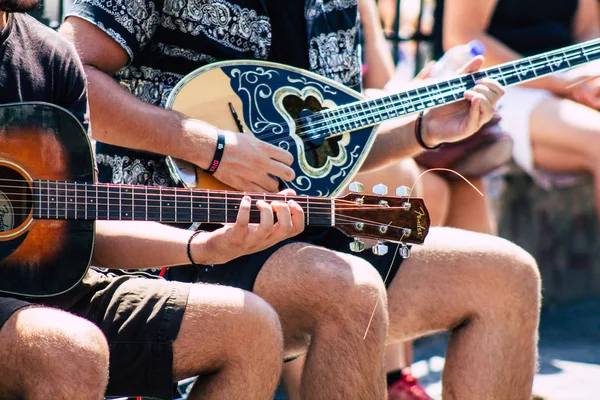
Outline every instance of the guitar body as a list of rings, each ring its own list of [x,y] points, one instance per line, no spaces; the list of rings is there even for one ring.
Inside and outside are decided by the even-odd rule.
[[[94,220],[34,220],[32,206],[32,180],[37,179],[54,179],[93,183],[95,170],[88,139],[83,128],[74,116],[64,109],[46,103],[0,104],[0,292],[34,297],[55,295],[67,291],[78,283],[84,276],[90,263],[94,242]]]
[[[312,113],[365,99],[362,95],[338,83],[306,71],[274,63],[258,61],[233,61],[214,63],[190,73],[175,87],[169,97],[166,107],[188,116],[208,122],[221,129],[240,132],[240,123],[244,132],[289,151],[295,157],[292,165],[297,177],[291,182],[283,182],[282,187],[292,188],[300,195],[323,196],[334,196],[340,192],[361,166],[372,144],[376,127],[372,126],[320,140],[309,140],[308,134],[296,126],[295,120],[302,118],[307,121]],[[174,179],[187,187],[209,189],[231,189],[192,164],[169,157],[167,161]]]

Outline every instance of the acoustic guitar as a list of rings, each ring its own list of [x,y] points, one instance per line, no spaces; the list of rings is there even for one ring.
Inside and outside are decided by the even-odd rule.
[[[78,120],[67,110],[45,103],[0,104],[0,292],[34,297],[55,295],[69,290],[83,278],[90,264],[94,245],[95,220],[154,221],[168,223],[232,223],[236,220],[239,204],[244,193],[198,189],[102,184],[95,183],[95,165],[88,136]],[[429,230],[430,219],[422,199],[351,193],[342,198],[328,198],[257,193],[247,193],[255,200],[296,200],[304,209],[306,225],[337,228],[347,235],[402,243],[401,255],[408,256],[407,243],[422,244]],[[377,255],[387,252],[386,246],[378,242],[372,249]],[[259,222],[259,210],[253,207],[250,216],[251,222]],[[351,244],[354,250],[362,250],[362,242],[356,241]]]
[[[295,159],[292,165],[297,177],[292,182],[281,182],[281,186],[295,189],[297,193],[318,196],[336,196],[360,168],[373,143],[377,126],[382,122],[462,100],[465,91],[475,86],[477,80],[487,77],[497,80],[505,86],[518,84],[587,63],[600,58],[600,38],[590,41],[518,60],[422,87],[376,99],[366,99],[360,94],[336,82],[310,72],[270,62],[256,61],[230,61],[213,63],[192,72],[182,79],[171,92],[166,107],[188,116],[208,122],[221,129],[246,133],[291,152]],[[186,187],[196,187],[214,189],[231,189],[191,163],[170,157],[166,159],[172,177]]]

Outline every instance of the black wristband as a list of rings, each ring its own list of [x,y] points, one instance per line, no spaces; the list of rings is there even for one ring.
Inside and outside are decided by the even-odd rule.
[[[428,150],[434,150],[438,149],[442,147],[443,143],[441,143],[436,146],[432,147],[425,144],[422,137],[422,128],[421,128],[424,111],[421,111],[415,121],[415,137],[420,146]]]
[[[209,168],[205,170],[207,173],[214,174],[217,170],[220,164],[222,156],[224,151],[225,145],[225,136],[222,130],[217,129],[217,143],[213,159],[209,165]]]
[[[196,230],[189,238],[187,244],[187,252],[188,258],[192,266],[196,266],[199,264],[196,264],[192,257],[191,252],[191,245],[194,238],[199,234],[203,232],[204,231],[198,230]]]

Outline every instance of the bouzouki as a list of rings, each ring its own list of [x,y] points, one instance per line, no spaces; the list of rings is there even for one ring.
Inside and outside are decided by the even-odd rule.
[[[214,190],[103,184],[95,184],[95,165],[88,136],[76,118],[65,109],[45,103],[0,104],[0,292],[29,296],[49,296],[67,291],[81,280],[89,267],[94,245],[94,220],[115,220],[154,221],[168,223],[232,223],[236,220],[239,204],[244,193]],[[347,235],[402,243],[403,256],[408,256],[406,243],[422,244],[428,232],[430,220],[422,198],[393,197],[352,193],[342,198],[330,198],[254,193],[248,193],[254,200],[295,200],[304,208],[306,225],[337,228]],[[259,210],[253,207],[249,217],[251,222],[259,222]],[[372,250],[377,254],[388,250],[379,242]],[[359,248],[363,242],[355,241],[353,245]]]
[[[212,124],[221,129],[247,133],[291,152],[295,159],[292,165],[297,177],[291,182],[282,182],[282,187],[292,187],[297,193],[318,196],[335,196],[344,188],[359,169],[372,145],[377,125],[384,121],[462,100],[465,91],[475,86],[475,82],[485,77],[496,79],[505,86],[517,84],[584,64],[600,58],[600,38],[590,41],[518,60],[389,96],[368,100],[360,94],[338,83],[313,73],[275,63],[259,61],[230,61],[213,63],[192,72],[182,79],[171,92],[165,107]],[[169,157],[167,161],[172,177],[183,186],[215,189],[231,189],[189,162]]]

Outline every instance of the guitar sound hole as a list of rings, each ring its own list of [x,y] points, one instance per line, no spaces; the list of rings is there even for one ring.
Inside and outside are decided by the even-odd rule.
[[[4,232],[10,232],[25,223],[31,213],[32,207],[32,194],[30,186],[25,179],[19,172],[8,166],[0,164],[0,234]]]
[[[341,139],[341,135],[327,139],[319,138],[313,138],[310,134],[297,127],[296,134],[303,140],[306,162],[314,168],[319,168],[326,164],[327,160],[339,156],[340,151],[338,143]],[[284,98],[282,102],[285,109],[293,119],[305,118],[315,113],[324,109],[318,99],[312,96],[303,99],[295,95],[289,95]]]

